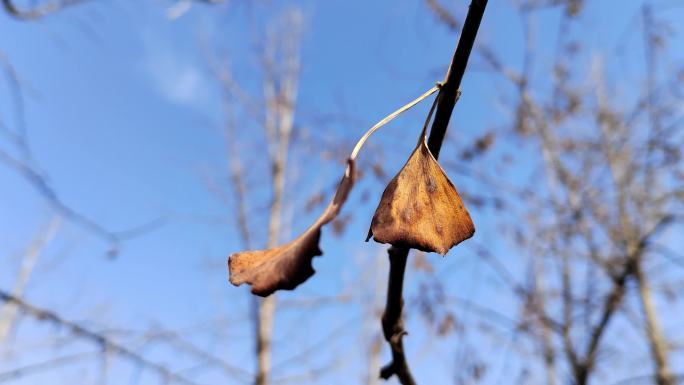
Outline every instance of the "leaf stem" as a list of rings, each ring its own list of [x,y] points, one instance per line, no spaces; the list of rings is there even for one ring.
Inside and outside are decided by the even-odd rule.
[[[367,140],[374,132],[401,114],[414,106],[440,89],[441,85],[437,84],[421,95],[417,98],[388,115],[373,126],[362,136],[356,144],[350,156],[350,160],[355,160],[356,156]]]

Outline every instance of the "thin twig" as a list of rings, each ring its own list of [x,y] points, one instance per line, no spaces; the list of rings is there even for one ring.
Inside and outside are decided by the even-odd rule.
[[[38,259],[43,250],[52,240],[55,236],[61,224],[61,217],[55,216],[51,221],[49,225],[43,228],[30,244],[22,259],[21,265],[11,294],[17,297],[22,297],[29,280],[32,275]],[[0,345],[5,340],[14,326],[18,310],[17,306],[8,303],[0,307]]]
[[[281,218],[283,210],[283,201],[290,146],[293,135],[296,102],[298,94],[300,72],[301,14],[296,10],[284,13],[281,21],[268,31],[268,37],[263,55],[264,78],[263,83],[265,111],[263,125],[265,131],[271,170],[271,199],[268,223],[268,232],[267,247],[271,248],[276,246],[283,227]],[[267,385],[270,381],[273,329],[275,320],[276,296],[255,300],[255,313],[257,370],[255,378],[255,385]]]
[[[0,123],[0,134],[8,137],[15,151],[10,151],[0,148],[0,163],[13,169],[30,184],[33,188],[45,201],[48,205],[62,217],[109,243],[110,248],[108,252],[109,256],[115,256],[121,243],[127,240],[143,235],[164,225],[168,219],[164,217],[159,217],[137,226],[120,231],[114,231],[105,227],[89,216],[68,204],[51,185],[49,175],[42,171],[39,166],[35,164],[27,134],[25,119],[25,110],[24,91],[18,73],[9,60],[0,53],[0,66],[7,78],[12,91],[15,107],[16,129],[12,130]],[[18,156],[13,155],[12,152],[17,152]],[[7,0],[3,4],[8,4]]]
[[[16,368],[0,373],[0,382],[4,382],[33,374],[38,373],[52,369],[56,367],[62,367],[66,365],[90,358],[100,353],[98,352],[83,352],[59,357],[36,363]]]
[[[391,247],[388,251],[390,262],[390,268],[388,286],[386,307],[382,317],[382,323],[384,336],[390,345],[392,352],[392,361],[387,365],[381,369],[380,377],[384,379],[388,379],[395,374],[403,385],[414,385],[416,384],[408,366],[403,347],[402,337],[407,334],[404,328],[402,313],[403,311],[403,285],[405,269],[407,261],[407,253],[408,249]]]
[[[39,19],[62,10],[65,8],[84,2],[84,0],[57,0],[37,5],[31,8],[21,8],[14,4],[13,0],[2,0],[2,5],[8,14],[17,19],[24,20],[34,20]]]
[[[443,23],[447,25],[447,27],[455,31],[459,30],[460,24],[456,18],[437,0],[425,0],[428,6],[439,20]]]
[[[23,299],[15,296],[3,290],[0,290],[0,301],[15,305],[28,315],[39,321],[50,322],[65,328],[75,335],[82,338],[89,340],[94,343],[104,351],[115,353],[132,361],[156,372],[170,383],[175,383],[187,385],[198,385],[197,383],[183,376],[172,371],[166,367],[158,363],[151,361],[137,353],[123,346],[100,333],[91,330],[77,323],[68,320],[56,313],[36,306],[27,302]]]
[[[428,146],[434,157],[438,158],[454,106],[460,94],[460,86],[477,33],[487,4],[487,0],[472,0],[457,47],[447,72],[445,81],[441,84],[436,112],[428,141]],[[395,374],[403,385],[414,385],[415,381],[408,366],[403,348],[402,338],[406,333],[403,327],[402,311],[403,307],[403,281],[409,248],[389,248],[390,267],[386,308],[382,318],[383,330],[386,339],[392,349],[392,361],[381,370],[381,377],[387,379]]]

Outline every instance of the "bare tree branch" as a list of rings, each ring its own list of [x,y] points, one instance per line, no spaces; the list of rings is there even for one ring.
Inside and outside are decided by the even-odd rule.
[[[441,86],[437,99],[437,107],[428,142],[428,146],[434,157],[438,158],[453,109],[460,94],[460,84],[466,69],[469,57],[487,4],[487,0],[472,0],[457,47],[455,51],[444,81]],[[388,252],[390,257],[390,268],[387,299],[385,311],[383,315],[383,330],[387,341],[392,349],[393,360],[381,370],[381,377],[386,379],[395,374],[403,385],[411,385],[416,384],[408,366],[403,348],[402,338],[406,333],[403,327],[402,311],[403,307],[403,280],[409,249],[391,247]]]
[[[51,220],[50,224],[45,229],[41,229],[40,233],[36,237],[29,246],[22,260],[21,266],[12,291],[12,295],[19,298],[23,296],[24,291],[29,279],[33,272],[39,256],[46,245],[50,243],[56,234],[61,224],[61,219],[57,216]],[[0,343],[3,342],[10,332],[15,320],[18,308],[15,304],[6,303],[4,307],[0,308]]]
[[[83,353],[78,353],[54,358],[37,363],[31,364],[0,373],[0,382],[10,381],[19,377],[22,377],[59,367],[84,360],[95,356],[101,352],[85,352]]]
[[[197,383],[188,378],[174,372],[162,365],[149,360],[143,356],[118,343],[113,341],[105,335],[94,331],[77,323],[68,320],[56,313],[36,306],[3,290],[0,290],[0,301],[10,304],[16,305],[21,311],[39,321],[52,323],[57,325],[63,327],[76,336],[90,341],[102,349],[117,354],[157,373],[163,378],[173,383],[188,385],[198,385]]]
[[[643,309],[645,321],[645,331],[650,344],[651,351],[656,368],[655,380],[658,385],[674,385],[675,381],[668,363],[668,348],[661,329],[651,295],[648,279],[641,264],[637,264],[635,274],[636,282],[638,286],[639,296]]]
[[[388,251],[390,262],[390,270],[389,275],[386,306],[382,318],[382,325],[384,337],[391,347],[392,355],[392,361],[381,369],[380,377],[384,379],[389,379],[392,375],[396,375],[402,385],[415,385],[416,383],[409,369],[404,350],[402,339],[407,333],[404,329],[403,316],[403,288],[404,274],[407,261],[407,255],[408,249],[399,249],[391,246]]]
[[[266,109],[263,125],[266,135],[270,155],[272,196],[269,215],[267,248],[272,248],[278,244],[281,228],[281,220],[285,180],[285,174],[294,122],[295,104],[298,90],[301,30],[302,16],[298,11],[293,10],[284,15],[281,24],[268,32],[268,39],[263,57],[265,79],[263,85]],[[271,366],[271,349],[276,297],[272,295],[266,298],[257,299],[256,340],[257,366],[256,385],[268,385]]]
[[[85,0],[55,0],[47,2],[27,8],[18,7],[13,0],[2,0],[2,5],[7,13],[17,19],[24,20],[36,20],[55,13],[74,5],[80,4],[85,2]]]
[[[452,30],[456,31],[460,28],[460,24],[456,18],[437,0],[426,0],[427,5],[433,12],[439,20],[448,26]]]
[[[13,130],[9,129],[4,123],[0,121],[0,133],[8,137],[15,150],[20,156],[15,156],[0,147],[0,163],[12,168],[22,176],[46,202],[49,206],[65,219],[77,225],[109,243],[110,249],[108,253],[111,257],[116,255],[121,242],[137,237],[163,226],[167,220],[163,217],[156,218],[140,225],[120,231],[113,231],[106,228],[90,217],[74,208],[65,202],[51,185],[48,176],[35,164],[26,132],[24,113],[25,113],[24,96],[18,74],[7,58],[0,54],[0,62],[12,89],[17,123],[17,128]]]

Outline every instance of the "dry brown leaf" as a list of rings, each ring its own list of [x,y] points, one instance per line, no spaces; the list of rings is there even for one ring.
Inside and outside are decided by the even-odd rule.
[[[398,247],[407,247],[429,252],[437,252],[444,255],[449,249],[472,236],[475,230],[473,223],[456,189],[429,150],[424,135],[402,169],[390,182],[383,193],[381,200],[373,217],[367,240],[371,238],[380,243],[388,243]]]
[[[355,162],[349,158],[346,172],[338,186],[334,197],[320,217],[302,235],[290,242],[272,249],[240,252],[232,254],[228,259],[229,279],[232,284],[237,286],[243,283],[252,284],[252,293],[261,296],[267,296],[280,289],[291,290],[308,279],[314,272],[311,261],[313,257],[323,255],[318,245],[322,226],[333,220],[339,212],[354,184]]]
[[[358,141],[349,158],[345,174],[339,184],[334,197],[320,217],[302,234],[291,242],[271,249],[263,250],[238,252],[229,256],[228,261],[229,280],[235,286],[245,283],[252,285],[252,293],[261,296],[267,296],[280,289],[291,290],[308,279],[314,272],[312,265],[312,258],[323,254],[318,245],[322,227],[336,218],[354,184],[355,176],[355,158],[366,141],[375,131],[394,118],[438,90],[440,86],[435,86],[416,99],[389,115],[375,125]]]

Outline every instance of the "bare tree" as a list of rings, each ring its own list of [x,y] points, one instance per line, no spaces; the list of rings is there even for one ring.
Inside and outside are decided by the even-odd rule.
[[[225,134],[229,154],[230,176],[235,204],[236,219],[244,245],[249,248],[256,238],[251,235],[251,219],[246,213],[252,203],[247,198],[246,193],[251,187],[245,185],[243,163],[240,158],[239,140],[235,127],[234,104],[240,105],[247,110],[263,130],[268,157],[266,165],[270,171],[269,186],[271,197],[269,205],[266,246],[270,248],[278,244],[282,233],[283,199],[294,125],[300,65],[300,48],[302,16],[298,10],[289,10],[268,27],[260,59],[262,64],[263,76],[262,84],[263,98],[252,97],[236,82],[227,66],[213,62],[212,69],[219,80],[223,91],[226,123]],[[270,383],[271,349],[276,302],[275,295],[267,298],[254,300],[254,315],[257,367],[254,383],[264,385]]]
[[[166,218],[162,217],[156,218],[138,226],[116,231],[108,228],[63,200],[59,193],[52,187],[48,173],[37,164],[28,139],[28,130],[26,126],[26,106],[25,87],[18,72],[9,59],[0,52],[0,64],[11,92],[10,99],[13,105],[13,117],[14,124],[0,116],[0,136],[5,138],[7,143],[7,149],[0,147],[0,163],[16,171],[44,200],[55,212],[68,221],[82,228],[97,237],[105,241],[109,245],[108,255],[113,258],[118,254],[121,244],[126,241],[143,235],[158,228],[166,223]]]
[[[520,186],[515,193],[497,196],[510,207],[522,205],[521,215],[529,221],[507,224],[529,266],[530,279],[526,285],[512,283],[511,288],[520,301],[528,335],[540,345],[540,366],[545,367],[547,383],[556,383],[567,366],[575,384],[587,384],[600,372],[602,352],[610,348],[629,359],[632,349],[611,336],[611,326],[621,317],[636,328],[640,323],[645,342],[650,348],[654,382],[660,385],[674,385],[675,377],[668,356],[672,346],[662,328],[651,288],[658,278],[652,268],[668,259],[660,246],[663,234],[682,223],[681,111],[676,108],[682,101],[680,74],[657,67],[667,52],[667,37],[656,16],[659,8],[644,3],[641,15],[646,63],[643,76],[645,87],[630,81],[629,94],[616,96],[623,74],[615,71],[606,77],[603,57],[580,55],[583,42],[570,32],[575,19],[581,16],[581,2],[562,1],[558,2],[529,2],[519,7],[526,42],[523,67],[518,70],[485,44],[478,52],[481,61],[514,90],[516,101],[511,108],[514,124],[501,129],[497,134],[521,145],[532,154],[542,154],[538,159],[521,156],[520,163],[538,165],[538,174],[546,183],[540,186],[538,178],[530,186]],[[532,21],[538,8],[563,5],[565,11],[558,25],[559,39],[549,74],[540,76],[535,61],[538,55]],[[427,1],[427,6],[450,28],[460,23],[439,2]],[[501,182],[475,177],[491,190]],[[634,302],[639,303],[641,318],[632,318]],[[551,87],[545,88],[535,79],[551,79]]]
[[[120,231],[111,230],[64,200],[52,186],[49,175],[37,162],[31,147],[26,120],[29,90],[32,90],[7,56],[0,52],[0,72],[8,87],[7,115],[0,115],[0,165],[14,171],[32,188],[54,213],[54,217],[47,226],[38,230],[22,255],[12,289],[0,288],[0,346],[7,357],[21,353],[18,344],[8,338],[13,331],[33,322],[53,325],[57,334],[65,330],[69,341],[85,341],[90,343],[91,350],[64,354],[59,348],[68,344],[53,336],[45,337],[48,346],[55,345],[55,352],[38,362],[28,363],[17,358],[17,366],[0,372],[0,383],[63,368],[74,363],[97,362],[101,369],[101,382],[105,383],[110,360],[116,357],[137,367],[157,374],[161,382],[172,383],[197,384],[193,380],[161,363],[157,362],[122,342],[107,330],[99,330],[91,325],[70,320],[59,311],[51,310],[36,304],[27,298],[26,289],[40,261],[41,254],[56,236],[64,221],[73,224],[109,244],[108,256],[114,257],[122,243],[130,239],[141,236],[165,223],[165,218],[159,218],[140,226]],[[30,21],[42,18],[87,1],[71,0],[43,2],[33,1],[23,4],[19,1],[3,0],[0,5],[7,14],[19,20]],[[244,376],[244,372],[178,338],[168,338],[169,331],[158,331],[166,344],[177,343],[171,348],[179,352],[183,351],[215,366],[222,367],[233,377]],[[38,349],[28,349],[38,357]]]
[[[453,108],[460,95],[460,86],[486,5],[486,0],[474,0],[471,4],[462,34],[443,83],[439,83],[419,97],[386,117],[367,131],[357,143],[348,159],[344,175],[331,202],[321,216],[301,235],[291,242],[264,250],[238,252],[231,255],[228,262],[231,284],[250,283],[254,294],[268,296],[278,289],[293,289],[313,274],[311,259],[321,253],[318,244],[322,226],[336,218],[355,182],[355,158],[370,135],[392,119],[438,90],[439,94],[432,105],[415,149],[402,169],[387,186],[373,218],[367,239],[373,238],[378,242],[392,244],[389,250],[390,264],[386,304],[382,319],[383,333],[392,350],[392,361],[380,370],[380,376],[386,380],[395,375],[403,385],[415,384],[406,359],[402,339],[405,334],[403,319],[403,284],[408,253],[411,248],[444,254],[452,247],[472,236],[474,232],[473,224],[455,188],[437,162]],[[435,118],[428,138],[427,129],[434,112]]]

